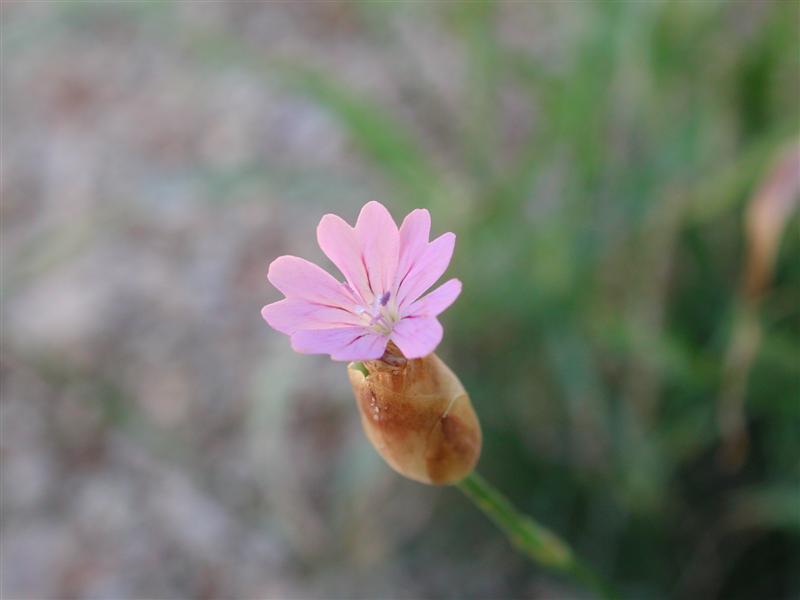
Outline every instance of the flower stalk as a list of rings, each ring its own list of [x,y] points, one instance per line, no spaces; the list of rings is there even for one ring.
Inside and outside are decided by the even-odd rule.
[[[611,600],[619,597],[613,588],[591,569],[582,563],[566,543],[555,534],[528,516],[518,511],[504,495],[474,471],[456,485],[480,510],[502,530],[513,546],[529,558],[532,562],[570,577],[595,593],[598,597]]]

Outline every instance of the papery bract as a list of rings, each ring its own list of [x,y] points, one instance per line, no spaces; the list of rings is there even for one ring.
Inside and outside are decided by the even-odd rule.
[[[480,424],[465,390],[459,379],[435,353],[422,358],[411,360],[400,360],[393,364],[385,360],[365,362],[348,366],[348,374],[356,399],[365,433],[378,452],[393,469],[410,479],[429,484],[450,484],[460,481],[474,469],[480,455],[482,439]]]
[[[317,240],[322,250],[343,274],[345,281],[340,282],[317,265],[296,256],[280,256],[269,266],[268,279],[286,298],[263,307],[262,316],[273,328],[290,336],[293,349],[301,353],[330,355],[332,359],[342,361],[374,360],[382,356],[391,340],[408,359],[420,358],[432,353],[442,339],[443,329],[436,317],[456,299],[461,290],[460,280],[451,279],[427,295],[422,296],[444,273],[452,257],[455,241],[454,233],[446,233],[430,242],[430,213],[424,209],[417,209],[408,214],[399,229],[386,208],[373,200],[362,208],[354,228],[335,214],[326,214],[317,227]]]

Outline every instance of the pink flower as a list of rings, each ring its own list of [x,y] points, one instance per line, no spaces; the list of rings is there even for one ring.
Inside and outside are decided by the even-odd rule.
[[[263,307],[262,316],[272,328],[290,336],[293,349],[297,352],[311,354],[329,354],[333,360],[346,361],[372,360],[382,357],[389,341],[394,342],[407,359],[418,358],[431,354],[442,339],[443,329],[436,317],[456,299],[461,290],[460,280],[451,279],[427,295],[422,296],[443,274],[451,259],[456,235],[447,232],[429,243],[430,215],[426,209],[417,209],[408,214],[399,229],[386,208],[372,200],[362,208],[354,228],[336,215],[326,214],[317,227],[317,240],[322,250],[344,275],[345,282],[340,282],[317,265],[296,256],[280,256],[269,266],[268,279],[286,298]]]

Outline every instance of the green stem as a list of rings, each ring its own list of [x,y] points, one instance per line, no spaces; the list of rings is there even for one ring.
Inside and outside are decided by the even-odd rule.
[[[507,498],[477,474],[473,472],[456,485],[506,534],[513,545],[535,563],[567,575],[581,583],[602,598],[613,599],[618,597],[613,588],[577,558],[568,545],[553,533],[516,509]]]

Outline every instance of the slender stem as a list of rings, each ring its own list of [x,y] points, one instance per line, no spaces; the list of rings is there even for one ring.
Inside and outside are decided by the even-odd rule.
[[[602,598],[615,600],[618,596],[611,586],[578,559],[567,544],[553,533],[516,509],[507,498],[474,471],[457,485],[506,535],[513,545],[535,563],[567,575],[579,582]]]

